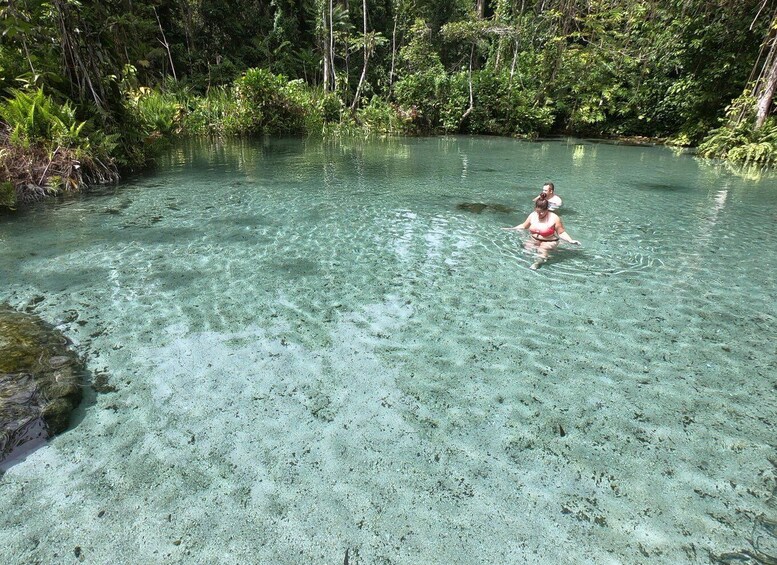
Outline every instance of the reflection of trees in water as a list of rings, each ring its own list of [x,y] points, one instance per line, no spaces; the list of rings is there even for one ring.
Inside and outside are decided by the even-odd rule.
[[[711,201],[707,200],[697,207],[697,215],[700,219],[696,233],[689,237],[689,247],[684,256],[689,267],[685,272],[683,279],[688,282],[699,276],[699,271],[707,267],[707,253],[715,243],[714,231],[722,212],[726,205],[729,193],[729,187],[725,186],[716,192]],[[717,251],[717,245],[715,245],[713,251]]]

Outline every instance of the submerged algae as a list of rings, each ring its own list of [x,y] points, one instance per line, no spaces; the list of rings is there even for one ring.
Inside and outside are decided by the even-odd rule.
[[[53,328],[35,316],[15,310],[6,305],[0,305],[0,463],[22,446],[31,447],[30,442],[40,443],[67,428],[72,410],[80,403],[82,395],[81,383],[84,372],[83,363],[75,353],[69,349],[67,339]]]

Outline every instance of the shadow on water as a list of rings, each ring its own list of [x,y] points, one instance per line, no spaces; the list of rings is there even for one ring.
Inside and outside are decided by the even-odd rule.
[[[500,172],[500,169],[493,168],[489,167],[472,167],[468,170],[471,172],[482,173],[491,173]]]
[[[40,292],[49,293],[56,293],[94,287],[95,281],[103,281],[107,278],[109,271],[103,268],[73,268],[69,269],[33,273],[29,272],[10,272],[5,274],[7,282],[14,284],[25,282],[36,286]]]
[[[246,228],[242,230],[224,233],[219,236],[217,241],[221,244],[246,244],[250,245],[265,244],[270,242],[274,239]]]
[[[146,244],[167,244],[173,242],[177,244],[198,239],[205,233],[204,230],[182,227],[169,227],[161,228],[150,225],[126,224],[116,235],[120,235],[127,241],[137,241]]]
[[[133,202],[131,199],[124,199],[116,205],[110,207],[106,207],[99,210],[95,209],[94,212],[99,212],[103,214],[114,215],[121,215],[128,209],[132,206]]]
[[[547,261],[542,265],[541,269],[552,269],[554,266],[561,265],[569,261],[573,260],[577,261],[586,259],[587,253],[583,250],[574,246],[568,245],[565,247],[551,252]]]
[[[514,208],[502,204],[494,203],[472,203],[466,202],[457,204],[456,207],[459,210],[477,214],[485,212],[491,213],[508,214],[515,212]]]
[[[299,278],[319,275],[321,270],[319,263],[311,260],[301,258],[297,259],[291,258],[284,261],[274,262],[272,270],[277,273],[282,273],[284,277]]]
[[[663,193],[689,191],[692,187],[665,183],[637,182],[635,182],[632,186],[639,190],[655,192],[665,192]]]
[[[269,217],[261,215],[240,215],[236,216],[230,216],[225,218],[211,219],[208,223],[212,225],[233,226],[269,226],[277,223],[275,220]]]
[[[220,243],[243,243],[258,244],[267,243],[271,238],[265,233],[268,226],[273,226],[277,224],[275,220],[269,217],[261,215],[242,215],[208,220],[208,226],[216,229],[211,229],[203,230],[203,235],[217,233],[216,241]]]
[[[166,270],[153,273],[153,277],[159,284],[160,291],[175,291],[186,288],[194,284],[201,285],[204,276],[200,271],[186,270]]]

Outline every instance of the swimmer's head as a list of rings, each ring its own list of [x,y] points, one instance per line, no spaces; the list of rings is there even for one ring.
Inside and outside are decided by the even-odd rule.
[[[535,202],[535,210],[540,211],[548,211],[548,195],[544,192],[540,194]]]

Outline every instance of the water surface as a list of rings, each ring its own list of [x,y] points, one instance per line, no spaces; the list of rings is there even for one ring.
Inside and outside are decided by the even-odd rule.
[[[0,301],[33,309],[68,335],[106,386],[90,392],[71,430],[9,467],[0,480],[0,545],[8,563],[62,562],[269,563],[434,564],[477,563],[709,563],[711,555],[774,550],[768,522],[775,519],[777,344],[774,273],[777,266],[777,182],[744,180],[713,164],[663,148],[613,146],[577,140],[526,142],[486,137],[335,143],[293,140],[181,145],[163,159],[157,172],[76,198],[42,204],[0,221]],[[564,203],[560,214],[579,248],[564,244],[541,270],[532,271],[519,234],[499,229],[522,222],[545,180],[553,180]]]

